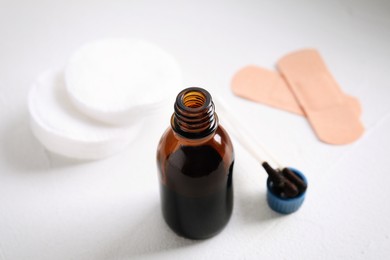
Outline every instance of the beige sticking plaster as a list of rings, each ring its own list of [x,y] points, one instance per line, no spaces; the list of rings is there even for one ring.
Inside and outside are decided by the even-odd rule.
[[[363,134],[364,128],[355,112],[350,108],[350,104],[346,101],[345,96],[327,68],[321,57],[317,51],[313,49],[305,49],[287,55],[280,60],[277,65],[279,70],[287,82],[317,135],[319,139],[327,143],[334,144],[345,144],[353,142]]]
[[[252,65],[245,67],[237,72],[233,77],[231,85],[232,90],[236,95],[253,101],[262,103],[276,108],[280,108],[298,114],[303,115],[303,113],[291,92],[285,82],[279,75],[278,73]]]
[[[300,107],[296,99],[285,81],[280,75],[279,73],[256,66],[250,65],[239,70],[233,77],[231,87],[234,94],[243,98],[256,102],[262,103],[275,108],[281,109],[300,115],[304,115],[303,111]],[[361,109],[359,101],[352,96],[344,95],[345,100],[357,116],[361,116]]]

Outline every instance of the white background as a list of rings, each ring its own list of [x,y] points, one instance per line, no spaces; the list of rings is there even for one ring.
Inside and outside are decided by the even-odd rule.
[[[130,258],[245,259],[390,259],[390,1],[192,1],[8,1],[0,0],[0,259],[126,259]],[[143,133],[123,152],[105,160],[90,162],[79,162],[46,152],[30,131],[26,102],[29,87],[39,73],[48,68],[62,67],[73,51],[85,42],[102,38],[119,36],[144,38],[158,44],[176,57],[183,69],[184,86],[200,86],[206,88],[215,96],[223,97],[229,104],[230,111],[270,150],[277,154],[281,161],[302,170],[309,179],[309,188],[304,206],[295,214],[283,217],[271,211],[265,201],[265,174],[258,163],[235,141],[236,154],[234,211],[229,225],[216,237],[203,241],[193,241],[178,237],[164,224],[160,210],[155,153],[158,140],[169,123],[172,106],[166,107],[153,117],[147,117]],[[317,48],[344,91],[360,99],[363,108],[362,121],[367,129],[363,137],[352,144],[341,146],[326,145],[318,140],[306,120],[302,117],[234,97],[230,90],[230,79],[243,65],[254,64],[272,69],[278,59],[289,52],[306,47]]]

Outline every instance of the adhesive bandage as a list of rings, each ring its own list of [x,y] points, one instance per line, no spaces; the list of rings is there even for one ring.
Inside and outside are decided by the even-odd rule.
[[[346,101],[345,96],[327,68],[321,57],[317,51],[312,49],[306,49],[286,55],[277,64],[278,69],[286,80],[289,86],[308,119],[319,139],[326,143],[335,144],[345,144],[353,142],[363,134],[364,128],[358,117]]]
[[[234,94],[243,98],[256,102],[262,103],[269,106],[280,109],[300,115],[304,115],[304,113],[291,90],[289,88],[286,82],[278,72],[273,71],[253,65],[249,65],[239,70],[233,77],[231,87]],[[344,94],[347,103],[357,116],[361,116],[361,107],[359,101],[354,97]]]

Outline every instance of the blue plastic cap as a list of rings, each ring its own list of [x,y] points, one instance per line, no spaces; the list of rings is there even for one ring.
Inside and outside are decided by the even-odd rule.
[[[270,208],[279,213],[284,214],[289,214],[294,212],[298,210],[302,204],[305,198],[306,191],[293,198],[282,198],[273,193],[270,186],[270,180],[268,177],[267,182],[267,201]],[[289,167],[289,169],[295,173],[298,176],[307,184],[307,180],[306,178],[299,170]]]

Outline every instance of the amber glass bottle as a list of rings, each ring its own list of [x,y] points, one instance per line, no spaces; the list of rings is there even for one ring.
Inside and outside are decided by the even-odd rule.
[[[214,110],[214,106],[211,96],[205,89],[194,87],[183,90],[178,94],[171,119],[171,125],[163,135],[158,145],[157,158],[159,173],[162,213],[167,224],[179,235],[193,239],[204,239],[214,236],[222,230],[229,220],[233,209],[233,191],[232,180],[234,156],[231,140],[225,130],[219,125],[217,115]]]

